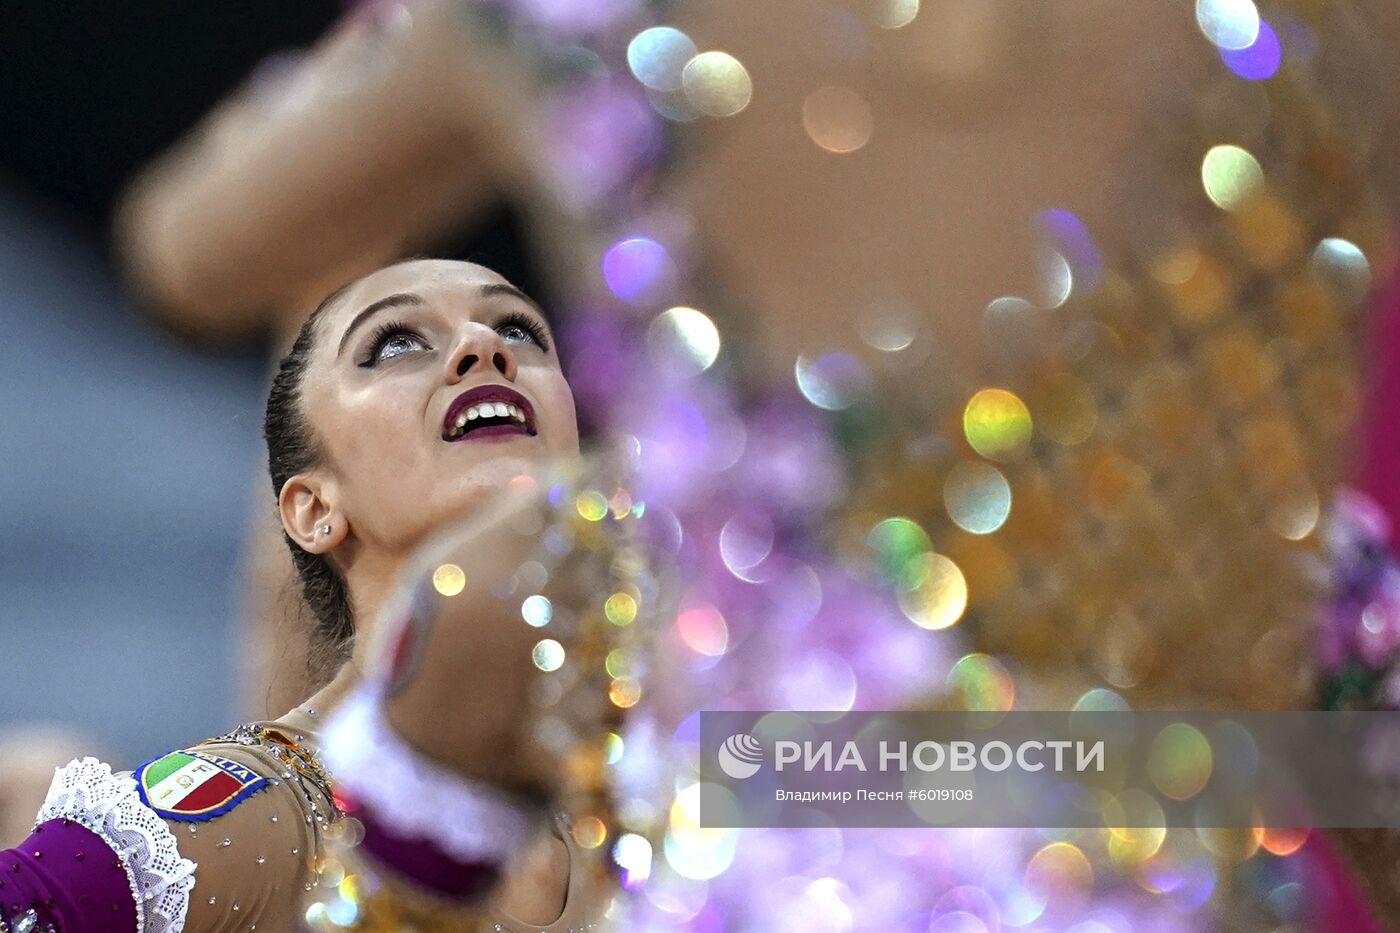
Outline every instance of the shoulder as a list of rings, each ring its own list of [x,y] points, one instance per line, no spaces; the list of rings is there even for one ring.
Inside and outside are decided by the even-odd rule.
[[[116,771],[94,758],[77,759],[57,770],[35,824],[37,832],[60,825],[63,833],[94,834],[113,851],[135,905],[137,929],[202,931],[227,928],[228,923],[261,923],[270,929],[293,929],[302,888],[311,884],[309,863],[318,849],[320,828],[334,816],[333,801],[313,754],[276,730],[254,726],[151,758],[132,771]],[[201,896],[190,898],[197,881]]]
[[[240,727],[229,734],[161,755],[137,767],[131,777],[144,804],[167,824],[178,843],[180,855],[197,864],[199,896],[190,902],[187,932],[240,927],[255,923],[269,929],[294,929],[304,887],[316,883],[312,865],[321,845],[321,831],[336,811],[314,755],[294,737],[257,724]]]
[[[254,762],[236,760],[247,756],[230,757],[229,749],[196,746],[168,752],[141,765],[131,774],[142,802],[163,819],[179,822],[199,822],[213,819],[232,810],[255,793],[271,786],[269,777],[261,773]]]
[[[278,723],[253,723],[240,726],[228,734],[171,752],[145,763],[133,774],[145,801],[165,818],[179,822],[198,822],[218,817],[244,805],[245,801],[269,797],[288,797],[306,814],[306,823],[321,825],[333,819],[336,812],[329,779],[308,736],[291,733]]]

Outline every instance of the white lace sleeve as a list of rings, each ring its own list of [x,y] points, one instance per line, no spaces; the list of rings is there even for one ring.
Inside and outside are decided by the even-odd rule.
[[[484,784],[471,783],[420,755],[399,738],[381,712],[376,695],[362,688],[340,703],[323,733],[322,756],[337,784],[344,787],[352,798],[365,806],[395,834],[429,839],[449,855],[466,862],[486,860],[507,861],[519,851],[541,824],[538,817],[502,792]]]
[[[136,906],[138,933],[179,933],[184,927],[190,894],[195,882],[195,863],[180,856],[175,838],[165,822],[140,799],[134,779],[127,774],[114,774],[108,765],[90,757],[76,760],[57,770],[35,825],[56,819],[74,820],[102,838],[118,857],[125,871]]]

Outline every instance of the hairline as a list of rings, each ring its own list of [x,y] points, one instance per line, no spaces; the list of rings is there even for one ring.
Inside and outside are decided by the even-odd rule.
[[[465,260],[453,260],[423,255],[405,258],[366,273],[343,284],[324,297],[308,316],[307,323],[313,331],[307,356],[319,345],[322,334],[313,332],[320,326],[321,319],[328,316],[334,306],[358,285],[371,276],[410,263],[424,261],[445,261],[474,265],[487,270],[501,278],[500,284],[508,286],[533,307],[543,320],[552,327],[550,316],[538,300],[524,292],[491,267]]]

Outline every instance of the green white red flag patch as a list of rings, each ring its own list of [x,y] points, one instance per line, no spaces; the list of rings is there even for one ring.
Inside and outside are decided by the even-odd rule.
[[[267,780],[245,766],[219,756],[197,751],[182,751],[171,753],[142,765],[134,775],[142,800],[160,816],[177,821],[204,821],[225,813],[255,791],[267,785]]]

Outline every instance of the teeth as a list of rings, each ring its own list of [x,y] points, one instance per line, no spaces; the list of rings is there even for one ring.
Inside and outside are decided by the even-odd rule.
[[[501,402],[485,402],[472,406],[461,413],[456,417],[454,436],[460,436],[468,422],[483,418],[502,418],[509,417],[523,425],[526,421],[524,411],[517,405]]]

